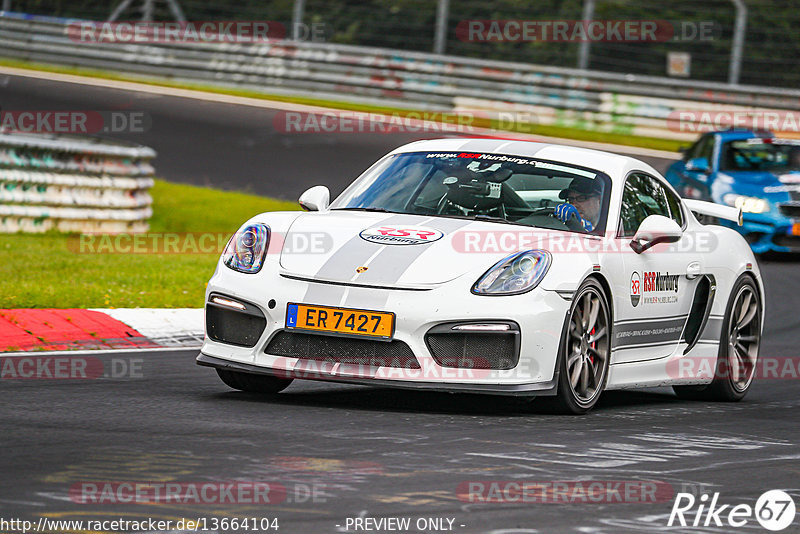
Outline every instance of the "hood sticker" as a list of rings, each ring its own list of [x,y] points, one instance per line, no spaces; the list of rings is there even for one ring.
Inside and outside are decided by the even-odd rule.
[[[431,243],[444,237],[444,233],[433,228],[417,226],[380,226],[366,229],[359,234],[362,239],[370,242],[387,245],[413,245]]]

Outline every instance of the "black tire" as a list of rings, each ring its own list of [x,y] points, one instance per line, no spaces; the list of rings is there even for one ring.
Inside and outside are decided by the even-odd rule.
[[[216,369],[218,376],[225,384],[234,389],[252,393],[267,394],[275,394],[283,390],[289,386],[293,380],[264,375],[256,374],[220,369]]]
[[[737,402],[745,397],[752,383],[760,348],[762,307],[760,294],[751,276],[744,274],[735,283],[726,308],[713,381],[706,385],[682,386],[672,386],[676,394],[681,399],[727,402]],[[747,350],[742,351],[739,346]]]
[[[605,291],[598,281],[593,278],[588,278],[575,293],[561,341],[558,358],[559,373],[556,397],[541,397],[537,403],[549,410],[557,413],[578,415],[586,413],[594,407],[601,395],[607,380],[611,353],[612,325],[612,318]],[[592,313],[596,306],[597,310],[592,321]],[[584,311],[588,303],[588,317]]]

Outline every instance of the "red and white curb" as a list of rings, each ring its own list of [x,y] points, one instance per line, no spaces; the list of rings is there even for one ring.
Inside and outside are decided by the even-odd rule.
[[[85,350],[181,348],[199,348],[203,343],[204,309],[136,309],[0,309],[0,352],[63,351]]]
[[[196,309],[190,308],[167,309],[149,308],[141,308],[131,309],[119,308],[117,309],[96,309],[90,310],[105,314],[114,319],[130,326],[142,335],[162,347],[200,347],[203,341],[204,333],[204,311],[201,307]]]

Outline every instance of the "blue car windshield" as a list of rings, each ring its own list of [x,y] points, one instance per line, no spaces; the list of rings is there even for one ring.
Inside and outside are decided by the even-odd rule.
[[[554,216],[555,207],[566,202],[572,203],[584,219],[591,222],[595,233],[604,231],[610,190],[610,178],[602,172],[570,164],[536,159],[530,157],[479,153],[442,153],[416,152],[392,155],[382,159],[360,177],[331,204],[331,209],[346,209],[448,217],[482,219],[559,230],[582,231],[566,224]]]
[[[760,171],[775,172],[800,171],[800,141],[785,139],[753,138],[728,142],[723,145],[720,160],[720,171]]]

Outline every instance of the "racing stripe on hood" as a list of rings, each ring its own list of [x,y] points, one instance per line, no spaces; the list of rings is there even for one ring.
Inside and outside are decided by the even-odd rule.
[[[457,148],[459,150],[468,151],[472,150],[478,153],[491,153],[497,149],[500,146],[508,143],[509,141],[505,139],[501,140],[483,139],[475,139],[473,140],[468,140]]]
[[[369,270],[357,277],[354,282],[361,284],[394,284],[422,254],[431,249],[431,245],[422,244],[407,246],[398,246],[386,245],[378,255],[365,265],[369,266]],[[349,287],[344,305],[349,306],[364,306],[374,309],[384,309],[389,296],[389,290],[378,290],[374,289]],[[420,221],[415,221],[411,223],[437,229],[446,235],[474,222],[468,220],[448,219],[440,218],[432,220],[423,217]]]
[[[368,263],[362,264],[369,267],[368,271],[358,276],[354,282],[361,284],[370,284],[374,283],[391,284],[396,283],[405,272],[422,254],[434,247],[432,243],[403,246],[388,245],[373,259]],[[447,235],[473,222],[469,220],[438,218],[431,219],[423,216],[416,220],[404,220],[408,225],[429,227],[440,231]]]
[[[336,251],[322,266],[315,275],[322,278],[332,278],[325,273],[351,273],[353,269],[353,264],[362,265],[375,253],[375,249],[362,239],[357,233]],[[312,303],[327,303],[338,304],[345,294],[345,286],[320,283],[309,283],[303,302]],[[408,215],[392,215],[373,224],[380,226],[408,220]]]
[[[496,149],[499,152],[515,155],[533,157],[541,151],[554,145],[545,143],[537,144],[531,144],[530,142],[520,141],[507,141]]]

